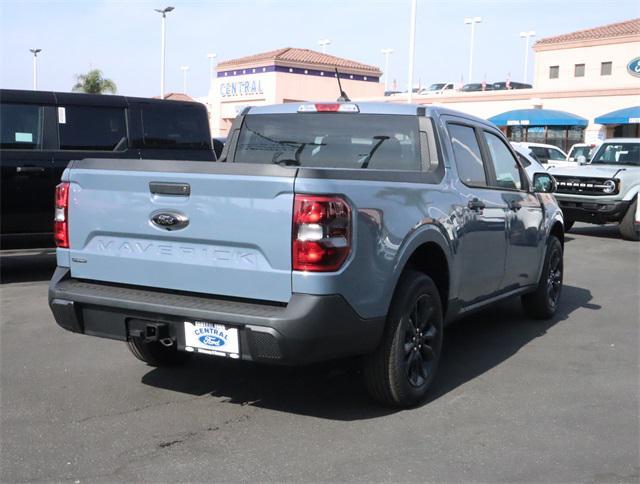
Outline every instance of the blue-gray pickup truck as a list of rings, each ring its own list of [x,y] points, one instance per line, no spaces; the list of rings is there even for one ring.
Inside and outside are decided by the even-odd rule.
[[[294,365],[343,357],[361,356],[366,387],[383,404],[404,407],[422,402],[434,378],[440,357],[445,323],[507,297],[521,296],[525,308],[533,317],[551,318],[558,307],[563,277],[563,218],[552,194],[556,181],[547,173],[536,173],[530,181],[502,132],[486,121],[439,107],[377,103],[291,103],[245,109],[234,121],[220,162],[102,159],[71,161],[57,189],[55,223],[58,265],[49,287],[49,303],[58,325],[73,332],[126,341],[135,356],[151,365],[179,364],[195,353],[260,362]]]

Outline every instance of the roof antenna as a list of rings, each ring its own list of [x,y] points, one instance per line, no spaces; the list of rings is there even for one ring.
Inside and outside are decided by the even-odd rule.
[[[343,91],[340,80],[339,73],[337,68],[336,66],[335,71],[337,80],[339,88],[340,93],[340,97],[336,100],[339,102],[349,102],[351,101],[345,91]]]

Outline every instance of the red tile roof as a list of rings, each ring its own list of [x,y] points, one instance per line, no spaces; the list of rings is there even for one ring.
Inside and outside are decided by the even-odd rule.
[[[193,102],[197,102],[197,101],[188,95],[183,93],[178,93],[170,92],[172,93],[167,93],[165,94],[163,99],[167,100],[188,101]],[[159,96],[153,96],[154,99],[158,99],[161,97]]]
[[[279,62],[309,65],[336,67],[368,72],[377,74],[381,74],[380,69],[376,66],[369,65],[355,61],[307,49],[293,48],[288,47],[267,52],[221,62],[217,66],[218,70],[227,70],[231,68],[242,66],[252,66],[263,63],[274,63]]]
[[[640,18],[620,22],[606,25],[594,28],[587,29],[551,37],[543,38],[536,42],[534,46],[556,44],[594,40],[629,36],[640,35]]]

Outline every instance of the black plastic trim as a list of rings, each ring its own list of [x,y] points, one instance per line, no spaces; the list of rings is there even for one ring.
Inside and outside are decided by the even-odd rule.
[[[385,318],[362,319],[341,295],[293,294],[287,305],[224,299],[204,295],[172,294],[157,290],[107,284],[70,278],[69,268],[59,268],[55,272],[49,287],[49,303],[57,323],[66,330],[126,341],[129,321],[135,319],[169,324],[172,335],[177,335],[178,348],[185,348],[180,336],[181,326],[185,320],[207,321],[236,327],[240,330],[241,354],[242,359],[284,364],[297,364],[365,354],[374,350],[381,339]],[[259,347],[250,332],[267,333],[271,338],[260,338],[271,348]]]

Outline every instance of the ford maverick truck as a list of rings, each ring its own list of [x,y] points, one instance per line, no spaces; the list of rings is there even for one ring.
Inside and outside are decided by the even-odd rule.
[[[58,266],[50,284],[49,303],[58,324],[69,331],[127,342],[134,355],[150,365],[180,364],[195,353],[224,358],[292,365],[352,356],[362,357],[365,384],[374,398],[387,405],[404,407],[421,403],[433,381],[441,355],[444,323],[511,296],[520,296],[528,313],[535,318],[551,318],[558,307],[563,277],[563,217],[551,193],[556,183],[548,173],[536,173],[530,182],[506,138],[489,122],[438,107],[393,104],[340,102],[290,104],[246,108],[232,124],[220,163],[199,163],[181,160],[116,160],[86,159],[69,164],[57,189],[55,224]]]
[[[556,196],[564,215],[566,227],[569,231],[575,221],[599,224],[618,223],[621,234],[624,239],[635,241],[640,240],[640,209],[638,205],[638,195],[640,191],[640,138],[619,138],[605,140],[597,150],[590,161],[582,159],[580,164],[574,167],[554,168],[549,170],[557,180],[558,189]]]

